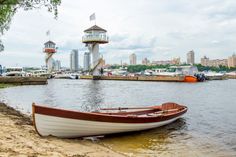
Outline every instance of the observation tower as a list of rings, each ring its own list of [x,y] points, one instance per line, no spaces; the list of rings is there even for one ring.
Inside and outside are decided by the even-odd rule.
[[[84,31],[85,34],[84,35],[82,38],[82,42],[86,44],[86,48],[87,46],[90,54],[91,54],[92,58],[92,64],[90,72],[91,72],[93,76],[100,76],[100,71],[102,67],[102,58],[99,53],[99,44],[107,44],[109,41],[109,39],[107,35],[106,34],[107,31],[104,29],[96,25],[93,26],[85,30]]]
[[[48,73],[51,73],[53,70],[53,59],[52,57],[54,53],[55,55],[56,51],[56,44],[53,42],[49,40],[48,42],[44,43],[44,47],[43,51],[46,55],[45,60],[47,68]]]

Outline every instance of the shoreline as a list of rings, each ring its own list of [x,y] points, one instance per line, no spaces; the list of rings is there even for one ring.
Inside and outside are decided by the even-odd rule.
[[[1,125],[0,134],[0,156],[53,156],[80,157],[97,157],[102,156],[100,157],[109,156],[127,156],[118,152],[113,151],[112,149],[105,146],[97,142],[92,140],[80,139],[62,139],[54,137],[40,137],[35,131],[32,123],[31,116],[23,114],[12,107],[0,102],[0,127]]]

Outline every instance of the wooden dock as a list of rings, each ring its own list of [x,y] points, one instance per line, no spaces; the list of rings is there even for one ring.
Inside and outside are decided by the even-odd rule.
[[[6,84],[10,84],[25,85],[43,85],[47,84],[47,78],[45,77],[0,77],[0,83]]]
[[[229,79],[236,79],[236,75],[226,75],[226,78]]]
[[[165,82],[183,82],[184,80],[184,76],[96,76],[96,77],[89,75],[83,75],[79,77],[81,78],[79,79],[85,79],[102,80],[109,80],[126,81],[148,81]]]

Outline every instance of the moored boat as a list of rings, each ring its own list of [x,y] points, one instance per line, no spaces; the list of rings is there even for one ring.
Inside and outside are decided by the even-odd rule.
[[[219,73],[211,71],[206,71],[208,72],[204,72],[204,76],[205,75],[207,80],[222,80],[226,79],[226,75],[222,73]]]
[[[182,116],[187,110],[187,106],[179,105],[175,103],[166,103],[159,106],[144,107],[130,108],[108,108],[93,112],[84,112],[65,110],[42,106],[37,105],[33,103],[32,108],[33,120],[36,131],[40,136],[54,136],[62,138],[70,138],[92,136],[111,134],[117,133],[137,131],[145,130],[154,128],[162,126],[170,123],[176,120]]]
[[[233,72],[226,73],[227,78],[230,79],[236,79],[236,71],[231,71]]]
[[[23,69],[23,67],[9,67],[4,69],[5,73],[3,73],[3,76],[13,76],[18,77],[16,76],[20,77],[24,77],[28,75],[26,73]]]

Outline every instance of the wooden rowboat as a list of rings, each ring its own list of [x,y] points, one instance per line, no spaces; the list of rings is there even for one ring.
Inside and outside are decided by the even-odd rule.
[[[150,129],[162,126],[170,123],[176,120],[182,116],[187,110],[187,106],[179,105],[175,103],[166,103],[159,106],[144,107],[134,108],[110,108],[100,109],[99,111],[91,112],[82,112],[66,110],[42,106],[37,105],[33,103],[32,108],[33,120],[36,131],[40,136],[54,136],[64,138],[70,138],[92,136],[110,134],[125,132],[138,131]]]

